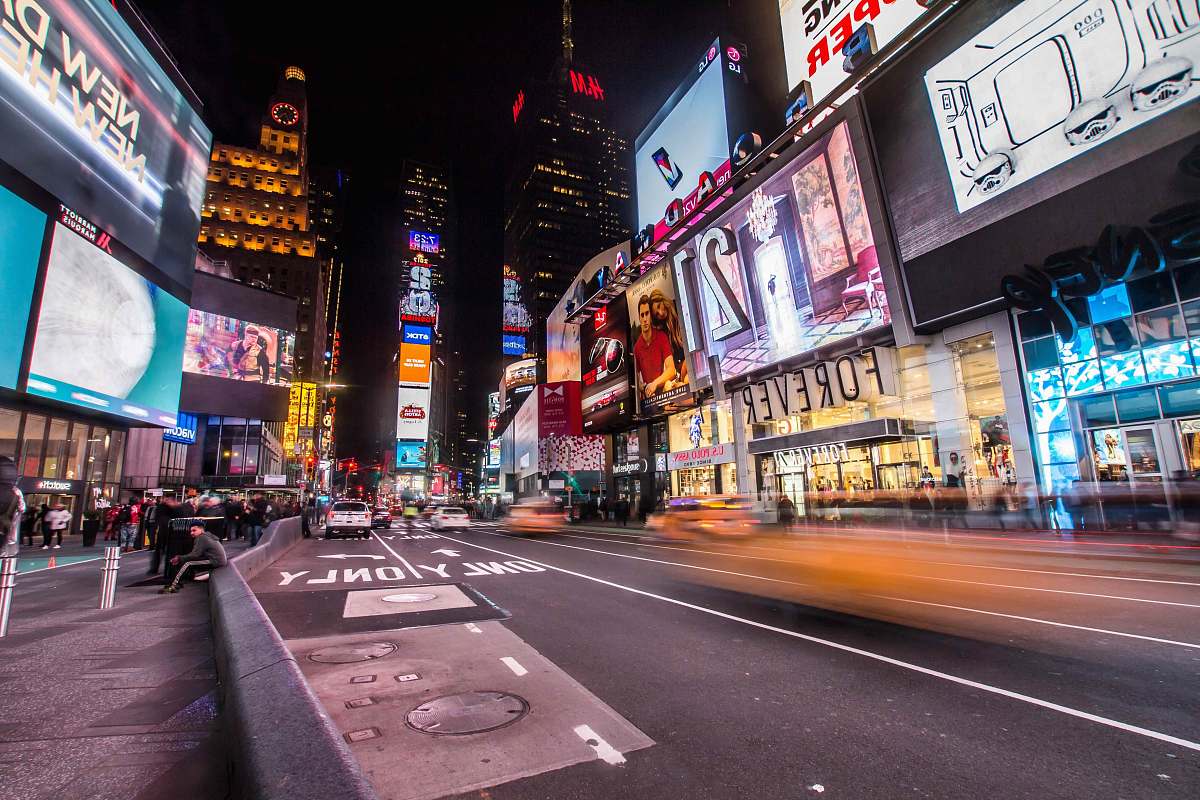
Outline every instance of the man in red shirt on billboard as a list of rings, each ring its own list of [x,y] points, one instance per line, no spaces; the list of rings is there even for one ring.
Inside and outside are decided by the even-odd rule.
[[[638,304],[638,313],[640,334],[633,348],[633,353],[641,382],[643,395],[648,398],[665,391],[676,377],[676,371],[671,343],[665,331],[653,325],[650,295],[641,295]]]

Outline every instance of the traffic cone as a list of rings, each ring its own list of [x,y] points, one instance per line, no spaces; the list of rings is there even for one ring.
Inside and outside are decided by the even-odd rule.
[[[56,556],[52,554],[49,558],[47,568],[56,568]]]

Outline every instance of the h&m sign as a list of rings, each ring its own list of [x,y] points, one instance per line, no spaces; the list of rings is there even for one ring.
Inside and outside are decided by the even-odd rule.
[[[872,347],[851,355],[846,355],[748,385],[735,393],[743,408],[747,421],[751,423],[764,423],[811,411],[842,406],[851,401],[867,401],[883,396],[895,396],[897,392],[895,348]]]

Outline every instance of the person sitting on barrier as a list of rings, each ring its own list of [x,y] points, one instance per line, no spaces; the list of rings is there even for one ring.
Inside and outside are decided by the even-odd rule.
[[[172,564],[182,563],[178,572],[170,585],[161,589],[159,593],[176,593],[189,571],[209,571],[227,564],[227,557],[219,540],[212,533],[207,533],[203,524],[195,523],[190,526],[189,532],[194,542],[193,550],[184,556],[176,556],[171,559]]]

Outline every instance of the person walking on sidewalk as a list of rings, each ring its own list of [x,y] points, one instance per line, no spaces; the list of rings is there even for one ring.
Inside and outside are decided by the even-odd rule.
[[[180,568],[171,584],[161,589],[159,593],[176,593],[189,572],[207,571],[224,566],[227,562],[227,556],[220,542],[213,534],[206,532],[203,524],[197,523],[190,526],[189,532],[193,540],[193,549],[184,556],[176,556],[171,559],[172,564],[181,564]]]
[[[250,504],[247,513],[247,518],[250,528],[250,547],[256,546],[263,533],[263,529],[267,524],[270,507],[268,503],[261,493],[257,493]]]
[[[140,521],[140,509],[135,498],[131,496],[127,504],[121,507],[117,517],[117,521],[119,529],[119,536],[118,543],[122,552],[129,552],[133,550]]]
[[[53,544],[53,549],[60,549],[62,542],[64,530],[68,527],[71,515],[61,503],[57,503],[47,512],[43,521],[43,550],[50,549],[52,538],[57,534],[57,543]]]
[[[26,509],[23,496],[16,484],[18,479],[15,463],[10,457],[4,456],[0,458],[0,558],[17,557],[21,541],[19,537]]]

